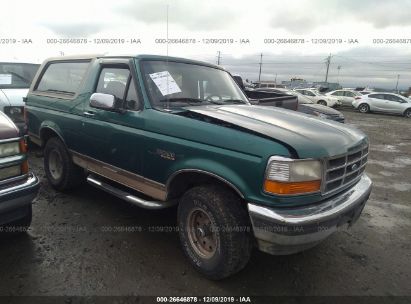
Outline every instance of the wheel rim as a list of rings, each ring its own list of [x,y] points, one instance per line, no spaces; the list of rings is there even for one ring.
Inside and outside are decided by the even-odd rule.
[[[409,118],[411,118],[411,112],[409,109],[406,113],[406,117]]]
[[[50,152],[48,164],[49,166],[49,171],[52,177],[57,180],[62,177],[63,167],[62,159],[60,154],[57,150],[53,150]]]
[[[327,105],[326,102],[322,101],[317,102],[321,105],[327,106],[325,105]]]
[[[207,212],[200,208],[196,208],[190,212],[187,221],[187,226],[188,236],[190,243],[192,247],[198,255],[204,258],[208,259],[214,256],[217,248],[218,242],[218,238],[210,217]]]
[[[359,112],[365,113],[369,110],[368,109],[366,105],[362,105],[363,106],[360,106],[359,110],[361,111]]]

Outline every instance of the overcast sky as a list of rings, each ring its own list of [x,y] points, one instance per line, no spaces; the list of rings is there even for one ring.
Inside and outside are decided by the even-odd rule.
[[[215,62],[217,53],[221,51],[221,64],[231,71],[251,80],[258,79],[260,54],[263,53],[262,80],[288,80],[292,77],[298,77],[313,81],[322,81],[325,77],[325,57],[332,54],[328,81],[339,81],[345,86],[364,86],[394,88],[399,74],[399,88],[411,87],[411,44],[374,44],[372,39],[401,38],[411,39],[411,0],[388,1],[370,0],[355,1],[295,0],[280,1],[188,0],[119,0],[107,2],[100,1],[74,0],[67,1],[47,0],[28,1],[14,0],[2,4],[2,15],[0,19],[0,39],[31,39],[33,43],[28,44],[0,42],[0,61],[11,60],[25,60],[40,62],[50,56],[81,53],[144,53],[167,54],[166,44],[156,44],[154,39],[167,37],[166,12],[169,6],[169,37],[196,39],[199,43],[184,45],[168,45],[168,55],[186,57]],[[120,45],[88,43],[84,45],[48,44],[46,40],[55,38],[86,38],[90,40],[104,38],[141,39],[141,44],[127,44]],[[276,45],[263,43],[268,38],[303,38],[310,42],[303,44]],[[205,44],[200,41],[207,38],[250,39],[250,44]],[[359,43],[315,44],[310,40],[319,38],[357,39]]]

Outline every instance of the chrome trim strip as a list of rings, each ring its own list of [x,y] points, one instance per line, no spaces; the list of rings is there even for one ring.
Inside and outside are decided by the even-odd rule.
[[[14,177],[4,180],[0,181],[0,186],[7,185],[7,184],[15,182],[21,180],[26,179],[28,176],[28,174],[23,174],[25,175],[19,175],[21,176]]]
[[[369,177],[365,173],[359,182],[353,187],[346,192],[336,197],[332,198],[313,206],[294,208],[279,208],[275,209],[261,206],[252,203],[248,203],[248,208],[251,218],[256,217],[261,217],[271,222],[286,225],[301,225],[315,223],[333,218],[367,199],[371,191],[372,183]]]
[[[16,154],[18,155],[9,156],[4,158],[0,158],[0,168],[5,168],[11,166],[16,165],[22,162],[26,159],[26,155],[24,154]]]
[[[180,174],[181,173],[199,173],[207,175],[215,178],[221,181],[227,185],[235,191],[240,197],[244,199],[245,197],[241,191],[233,184],[225,179],[218,175],[204,170],[198,169],[182,169],[177,171],[170,175],[165,185],[167,193],[168,194],[170,189],[170,185],[174,178]]]
[[[167,208],[173,206],[178,202],[174,201],[164,202],[148,201],[116,188],[109,184],[97,179],[97,177],[92,176],[88,176],[87,181],[92,185],[111,194],[137,206],[142,208],[154,210]]]
[[[34,186],[39,183],[39,181],[37,177],[33,174],[30,174],[28,178],[24,183],[14,186],[0,190],[0,195],[4,195],[13,193],[24,189],[29,187]]]
[[[0,144],[6,143],[13,142],[17,141],[18,142],[23,138],[21,137],[16,137],[16,138],[0,139]]]
[[[74,151],[70,150],[72,157],[74,163],[79,166],[89,171],[106,178],[145,194],[149,196],[162,201],[166,201],[167,197],[167,193],[165,185],[133,173],[98,160]]]

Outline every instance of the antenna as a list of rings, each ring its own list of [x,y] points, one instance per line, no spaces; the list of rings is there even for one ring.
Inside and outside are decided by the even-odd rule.
[[[166,69],[168,73],[168,65],[169,47],[169,5],[167,2],[166,9],[166,41]],[[170,108],[169,99],[169,78],[167,74],[167,98],[166,96],[167,101],[166,106],[167,104],[167,110],[171,109]]]

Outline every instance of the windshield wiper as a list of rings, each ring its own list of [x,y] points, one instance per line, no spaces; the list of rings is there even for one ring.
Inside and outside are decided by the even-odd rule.
[[[243,100],[239,99],[228,99],[226,100],[221,100],[225,103],[235,103],[239,104],[242,103],[240,104],[245,104],[247,103]]]
[[[200,103],[205,102],[205,100],[194,98],[180,97],[174,97],[176,98],[162,99],[158,101],[161,102],[179,102],[196,103]]]

